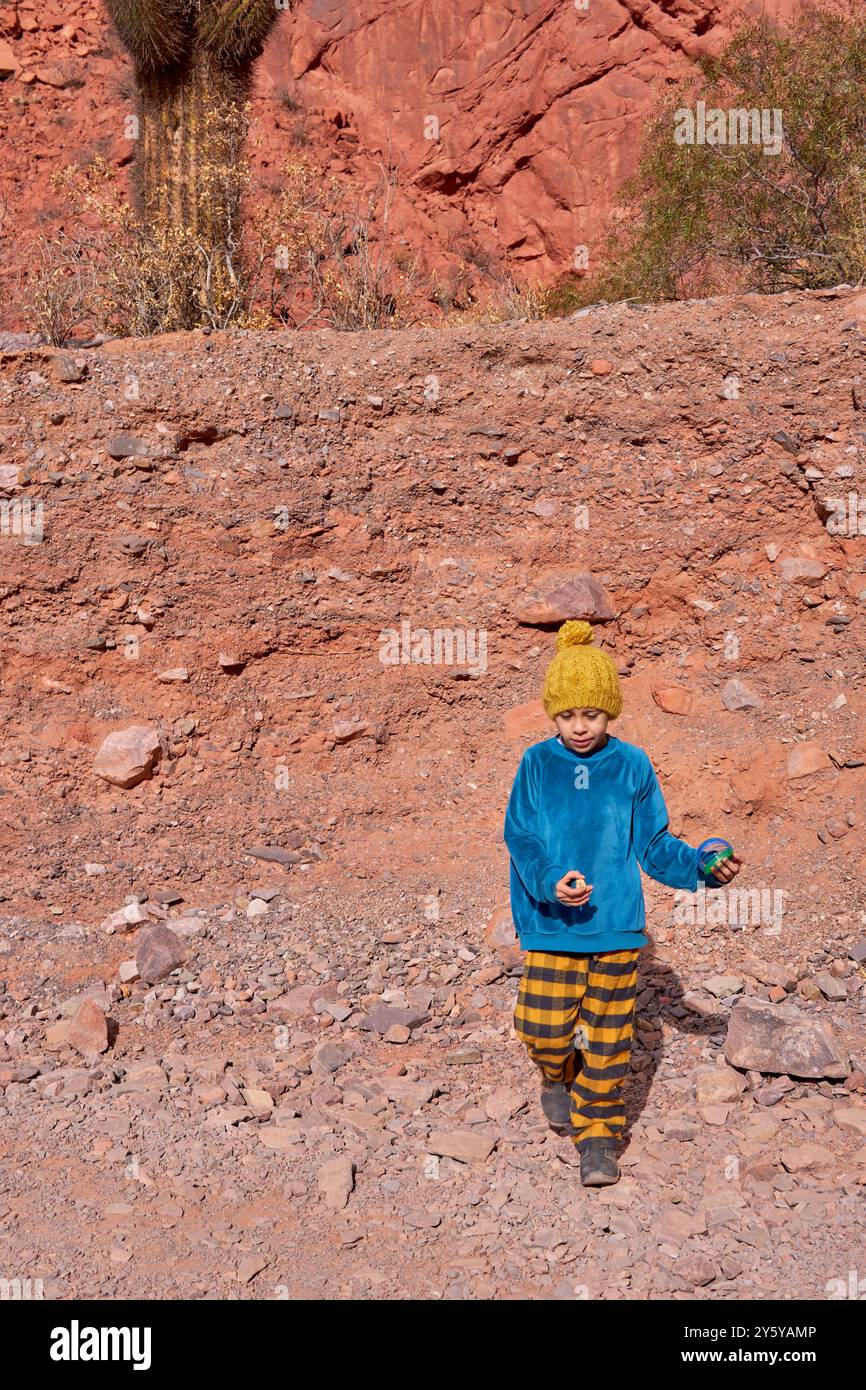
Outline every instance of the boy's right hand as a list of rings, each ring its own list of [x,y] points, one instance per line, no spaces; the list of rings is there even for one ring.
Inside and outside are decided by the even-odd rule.
[[[588,902],[593,886],[586,884],[579,870],[570,870],[557,882],[555,890],[557,900],[565,905],[578,908]]]

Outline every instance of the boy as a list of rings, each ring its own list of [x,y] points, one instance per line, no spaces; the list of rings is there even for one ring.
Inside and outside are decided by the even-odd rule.
[[[669,833],[665,803],[651,761],[644,751],[607,733],[607,725],[621,713],[622,701],[617,672],[609,656],[592,643],[589,623],[569,621],[557,633],[557,652],[545,676],[543,702],[558,734],[526,750],[517,771],[505,817],[504,836],[509,852],[512,915],[521,946],[527,953],[514,1016],[515,1029],[542,1075],[542,1107],[553,1128],[572,1136],[580,1155],[581,1182],[587,1186],[615,1183],[620,1175],[614,1142],[626,1127],[621,1085],[629,1069],[639,950],[646,945],[644,900],[639,869],[672,888],[696,890],[700,884],[715,886],[735,878],[741,862],[735,855],[706,875],[698,866],[698,851]]]

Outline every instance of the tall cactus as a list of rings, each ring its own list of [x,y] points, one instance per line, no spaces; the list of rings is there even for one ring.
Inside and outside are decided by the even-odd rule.
[[[145,224],[174,227],[200,252],[199,306],[190,305],[185,317],[200,320],[203,303],[219,300],[220,290],[236,282],[240,249],[240,200],[243,183],[243,150],[247,129],[246,107],[253,67],[280,12],[293,6],[290,0],[181,0],[105,0],[120,37],[135,63],[141,142],[137,164],[138,194]]]

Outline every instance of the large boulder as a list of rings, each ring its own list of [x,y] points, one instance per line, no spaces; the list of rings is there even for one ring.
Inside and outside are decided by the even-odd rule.
[[[113,785],[126,789],[133,787],[151,776],[162,749],[157,729],[146,725],[134,725],[124,729],[113,732],[104,739],[96,755],[93,767],[94,774]]]
[[[586,572],[579,572],[552,587],[535,591],[524,599],[514,614],[521,625],[542,627],[557,626],[568,620],[582,620],[590,622],[605,622],[614,618],[615,614],[605,589],[592,575]]]
[[[163,925],[159,925],[142,930],[136,945],[135,963],[139,976],[143,981],[153,984],[164,978],[186,961],[188,953],[186,943],[169,928]]]
[[[724,1051],[726,1062],[739,1069],[804,1078],[845,1078],[850,1070],[848,1058],[827,1024],[805,1013],[791,1002],[777,1005],[753,999],[743,999],[734,1006],[730,1017]]]

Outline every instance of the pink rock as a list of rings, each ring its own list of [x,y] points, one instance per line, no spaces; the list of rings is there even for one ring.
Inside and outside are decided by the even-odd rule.
[[[9,43],[4,40],[0,40],[0,76],[6,77],[15,74],[20,71],[20,65]]]
[[[789,992],[795,989],[797,984],[797,975],[789,966],[763,961],[753,956],[746,956],[741,963],[742,970],[760,982]]]
[[[522,1093],[511,1087],[499,1087],[488,1096],[484,1104],[485,1111],[490,1119],[500,1124],[505,1123],[526,1106],[526,1098]]]
[[[534,593],[517,609],[515,616],[518,623],[527,626],[554,626],[569,620],[582,620],[592,622],[604,622],[614,618],[615,614],[605,589],[592,575],[586,572],[580,572],[571,576],[558,585],[547,590]]]
[[[141,979],[152,984],[162,979],[187,960],[187,948],[183,940],[164,925],[157,925],[148,929],[144,929],[138,939],[135,959],[135,963]]]
[[[866,1106],[843,1105],[835,1107],[833,1111],[833,1120],[841,1129],[861,1138],[866,1138]]]
[[[477,1128],[470,1130],[432,1133],[429,1137],[426,1146],[429,1153],[450,1157],[463,1163],[483,1163],[494,1149],[497,1141]]]
[[[500,905],[495,909],[484,930],[484,942],[492,949],[507,968],[511,969],[521,964],[523,956],[515,930],[510,909],[507,905]]]
[[[412,1113],[420,1109],[432,1099],[435,1089],[434,1084],[423,1081],[413,1081],[407,1077],[391,1076],[386,1074],[378,1079],[377,1086],[388,1099],[392,1100],[402,1113]]]
[[[101,1053],[107,1050],[109,1044],[106,1015],[96,1002],[85,998],[65,1028],[64,1041],[80,1053]]]
[[[746,1078],[732,1068],[724,1066],[698,1068],[694,1075],[697,1101],[703,1105],[716,1105],[736,1101],[747,1087]]]
[[[238,651],[234,650],[228,651],[220,650],[218,654],[218,663],[222,669],[232,672],[242,670],[246,664],[246,660]]]
[[[679,715],[687,715],[692,708],[693,698],[691,692],[683,687],[672,684],[659,683],[652,686],[652,696],[655,703],[666,712]]]
[[[404,1044],[409,1041],[411,1034],[410,1029],[404,1025],[398,1024],[393,1024],[387,1030],[383,1036],[383,1041],[394,1044]]]
[[[787,765],[787,775],[791,780],[832,768],[832,763],[826,752],[815,742],[797,744],[789,754]]]
[[[694,1214],[680,1206],[671,1206],[663,1211],[655,1226],[655,1232],[658,1237],[678,1243],[684,1242],[692,1236],[706,1233],[707,1225],[704,1214]]]
[[[800,1145],[783,1148],[780,1152],[780,1159],[786,1170],[790,1172],[796,1172],[823,1167],[833,1161],[833,1156],[827,1146],[811,1142]]]
[[[126,789],[133,787],[151,775],[161,750],[159,735],[153,727],[142,725],[135,725],[110,734],[104,739],[96,755],[93,767],[94,774],[113,785]]]
[[[300,1144],[304,1144],[304,1135],[302,1127],[295,1123],[286,1123],[261,1128],[257,1131],[260,1142],[268,1148],[278,1152],[285,1152]]]
[[[808,587],[814,587],[823,579],[827,572],[828,567],[820,561],[806,557],[795,557],[783,559],[778,567],[782,577],[787,583],[796,583]]]
[[[268,1002],[268,1012],[280,1016],[300,1018],[314,1013],[314,1003],[319,999],[333,1000],[337,997],[337,981],[329,981],[322,984],[305,984],[296,987],[284,995]]]
[[[368,722],[360,719],[336,720],[333,725],[333,735],[336,743],[345,743],[370,732],[370,726]]]
[[[354,1187],[354,1165],[349,1158],[339,1157],[328,1161],[319,1168],[317,1175],[317,1186],[328,1207],[335,1210],[344,1208]]]
[[[753,708],[758,709],[762,707],[760,697],[747,687],[743,682],[736,678],[731,678],[725,684],[721,692],[721,700],[725,708],[729,711],[734,711]]]
[[[684,1256],[676,1261],[674,1268],[675,1274],[690,1284],[698,1287],[707,1285],[718,1277],[719,1271],[717,1267],[711,1259],[702,1254],[695,1253]]]
[[[60,1004],[61,1013],[66,1018],[74,1018],[84,1000],[93,1001],[106,1015],[110,1010],[111,1002],[107,988],[101,984],[95,984],[86,987],[79,995],[71,997]]]
[[[350,1059],[352,1053],[350,1048],[334,1041],[325,1041],[314,1049],[311,1060],[311,1071],[316,1074],[323,1075],[334,1073]]]
[[[164,1070],[155,1062],[142,1062],[131,1064],[122,1083],[125,1092],[138,1091],[165,1090],[168,1084],[168,1078]]]
[[[829,1025],[812,1014],[804,1012],[794,1004],[775,1005],[752,999],[742,999],[732,1008],[724,1048],[725,1059],[731,1066],[744,1070],[778,1075],[784,1078],[843,1078],[849,1074],[847,1055],[841,1049]]]
[[[260,1273],[267,1267],[267,1262],[258,1256],[248,1256],[241,1263],[236,1274],[236,1282],[242,1285],[247,1285]]]
[[[698,1113],[706,1125],[722,1126],[727,1123],[730,1106],[726,1104],[719,1105],[704,1105],[698,1107]]]

